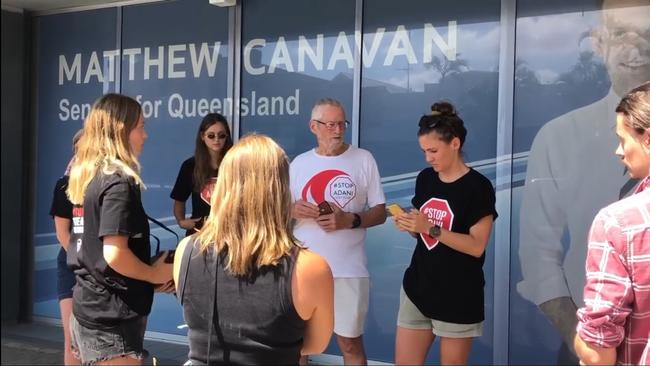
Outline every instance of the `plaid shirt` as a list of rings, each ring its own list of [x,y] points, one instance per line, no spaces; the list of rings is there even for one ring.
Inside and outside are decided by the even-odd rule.
[[[617,363],[623,365],[648,365],[650,358],[650,175],[642,182],[634,195],[614,203],[601,210],[594,220],[590,231],[586,264],[586,283],[584,291],[585,306],[578,310],[578,334],[586,342],[602,348],[617,348]]]

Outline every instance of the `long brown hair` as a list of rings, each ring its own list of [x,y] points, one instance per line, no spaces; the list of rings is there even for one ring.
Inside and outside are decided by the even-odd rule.
[[[129,97],[118,94],[107,94],[96,100],[85,121],[82,135],[76,145],[76,153],[70,172],[70,176],[67,193],[70,200],[73,204],[82,204],[87,186],[100,169],[105,174],[112,174],[119,170],[134,178],[136,182],[144,188],[144,185],[139,175],[140,166],[136,156],[132,152],[129,141],[129,134],[137,125],[142,114],[141,107],[137,101]]]
[[[224,146],[220,153],[217,164],[220,165],[221,161],[227,152],[233,145],[230,129],[227,121],[224,116],[218,113],[210,113],[205,116],[202,121],[197,132],[195,143],[195,154],[194,152],[195,164],[193,174],[193,190],[199,193],[203,188],[214,175],[209,152],[203,140],[203,137],[208,128],[218,123],[222,125],[227,135]]]
[[[225,255],[226,270],[237,276],[247,276],[264,265],[276,265],[282,257],[289,254],[292,248],[298,245],[291,229],[291,197],[289,181],[289,161],[283,149],[270,138],[264,135],[252,134],[241,139],[226,155],[222,161],[219,176],[212,197],[210,214],[198,236],[202,251],[212,247]]]

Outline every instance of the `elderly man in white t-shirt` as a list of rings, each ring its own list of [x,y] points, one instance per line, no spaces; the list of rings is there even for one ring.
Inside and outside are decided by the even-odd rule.
[[[364,245],[366,228],[381,224],[386,220],[385,200],[376,163],[372,155],[367,151],[344,143],[344,137],[348,123],[341,103],[333,99],[325,98],[318,101],[312,110],[309,128],[317,138],[318,146],[296,157],[290,165],[290,183],[294,203],[292,213],[296,222],[293,234],[311,250],[321,255],[328,261],[334,276],[335,325],[334,331],[346,365],[361,365],[367,363],[362,337],[369,299],[369,275]]]

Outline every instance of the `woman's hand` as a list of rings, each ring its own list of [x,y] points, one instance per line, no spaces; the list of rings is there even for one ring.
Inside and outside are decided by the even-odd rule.
[[[166,283],[154,286],[154,290],[155,292],[166,293],[174,293],[175,291],[175,284],[173,280],[171,280]]]
[[[149,281],[151,283],[160,285],[165,286],[168,282],[172,282],[172,289],[173,287],[173,263],[169,263],[166,261],[167,257],[171,253],[167,252],[161,256],[151,265],[152,269],[152,275]]]
[[[428,234],[429,228],[434,225],[428,221],[425,216],[421,214],[419,210],[411,209],[411,212],[399,214],[394,216],[394,220],[397,227],[400,231],[406,231],[412,234],[419,233]]]
[[[186,230],[191,230],[195,228],[197,223],[203,218],[186,218],[188,219],[183,219],[178,222],[180,227]]]

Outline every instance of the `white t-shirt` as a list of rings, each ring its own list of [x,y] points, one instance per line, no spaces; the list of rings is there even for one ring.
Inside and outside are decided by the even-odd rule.
[[[376,163],[372,155],[368,151],[350,146],[345,152],[337,156],[320,156],[313,149],[296,157],[290,165],[290,180],[292,196],[294,201],[301,199],[316,204],[324,200],[339,206],[343,211],[357,213],[380,204],[384,204],[385,200]],[[331,267],[334,277],[345,278],[369,277],[364,244],[366,228],[336,230],[328,233],[321,229],[314,219],[298,219],[293,232],[296,238],[311,250],[323,256]]]

